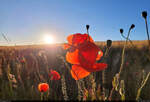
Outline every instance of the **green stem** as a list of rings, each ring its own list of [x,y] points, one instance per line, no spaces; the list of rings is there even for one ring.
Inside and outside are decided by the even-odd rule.
[[[124,61],[125,47],[126,49],[127,41],[128,41],[131,29],[131,27],[128,32],[127,38],[123,48],[122,54],[121,63],[120,69],[118,75],[118,80],[119,80],[121,72],[122,72]],[[114,90],[114,87],[113,87],[110,94],[109,99],[110,101]]]
[[[106,70],[103,70],[102,73],[102,80],[103,86],[102,91],[104,99],[106,95],[105,92],[106,92],[105,89],[104,84],[105,86],[105,74]],[[104,55],[104,58],[106,58],[108,54],[110,47],[108,47],[107,46],[106,51]]]
[[[146,26],[146,30],[148,39],[149,48],[150,46],[150,42],[148,29],[147,19],[145,19]]]
[[[126,41],[123,48],[122,55],[121,64],[119,73],[119,77],[120,79],[120,75],[122,71],[124,62],[124,58],[125,50],[127,43],[130,33],[131,29],[129,29]],[[118,78],[118,80],[119,80],[119,79]]]
[[[135,47],[130,39],[128,38],[129,41],[133,47]],[[127,39],[122,33],[121,36],[125,39]]]
[[[12,83],[9,75],[10,73],[10,68],[8,64],[7,75],[9,83],[10,90],[11,94],[12,97],[13,95]]]
[[[43,99],[43,92],[41,92],[41,102]]]
[[[138,100],[140,96],[142,88],[144,87],[150,75],[150,72],[149,72],[141,86],[138,90],[136,100]]]

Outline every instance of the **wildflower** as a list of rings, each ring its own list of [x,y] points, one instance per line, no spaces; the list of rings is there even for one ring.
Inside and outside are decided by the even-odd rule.
[[[42,92],[47,92],[45,91],[49,90],[49,85],[46,83],[40,83],[38,86],[39,91]]]
[[[73,64],[72,67],[71,71],[72,77],[76,80],[82,79],[83,78],[87,76],[92,72],[99,71],[105,69],[107,66],[107,64],[103,63],[96,63],[96,60],[98,60],[102,57],[103,53],[99,48],[100,47],[96,46],[92,38],[87,34],[83,34],[77,33],[78,34],[74,34],[67,37],[68,43],[69,44],[65,44],[65,49],[68,49],[68,51],[66,55],[66,59],[69,63]]]
[[[142,14],[142,16],[145,20],[147,17],[147,11],[143,11]]]
[[[49,76],[51,79],[52,80],[59,80],[60,78],[60,74],[54,70],[51,70]]]

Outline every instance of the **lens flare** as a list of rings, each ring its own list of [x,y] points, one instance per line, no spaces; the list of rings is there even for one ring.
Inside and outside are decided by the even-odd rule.
[[[54,37],[51,35],[45,35],[44,38],[44,42],[48,44],[53,44],[54,42]]]

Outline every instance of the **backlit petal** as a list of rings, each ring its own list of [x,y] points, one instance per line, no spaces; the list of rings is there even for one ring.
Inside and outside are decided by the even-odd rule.
[[[74,79],[77,80],[81,79],[89,75],[91,73],[87,71],[79,65],[73,65],[71,70],[71,74]]]
[[[63,47],[65,50],[71,47],[70,46],[69,44],[68,44],[64,44]]]
[[[95,44],[90,42],[85,42],[87,43],[83,43],[83,44],[79,46],[79,61],[81,66],[88,69],[89,68],[91,68],[96,61],[97,56],[99,49]]]
[[[82,43],[86,41],[93,42],[94,42],[92,38],[87,34],[83,34],[78,33],[70,35],[67,37],[68,43],[69,44],[71,44],[75,46]]]
[[[51,70],[49,76],[51,79],[52,80],[59,80],[60,78],[60,74],[54,70]]]
[[[68,51],[66,55],[66,59],[69,63],[74,64],[79,64],[78,56],[79,54],[78,55],[79,50],[77,48],[76,50],[72,52]]]
[[[73,33],[71,36],[70,34],[67,38],[68,44],[72,44],[72,39],[74,35]]]
[[[83,34],[83,36],[85,36],[89,42],[94,42],[94,41],[91,36],[87,34]]]
[[[92,68],[89,68],[88,71],[91,72],[99,71],[103,70],[107,68],[107,64],[103,63],[95,63]]]
[[[103,56],[103,52],[100,50],[99,49],[96,60],[101,60],[99,59]]]

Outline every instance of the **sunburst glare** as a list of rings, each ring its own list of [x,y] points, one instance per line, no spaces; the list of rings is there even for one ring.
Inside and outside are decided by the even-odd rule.
[[[44,36],[44,42],[48,44],[52,44],[55,43],[54,38],[52,35],[48,35],[48,34]]]

